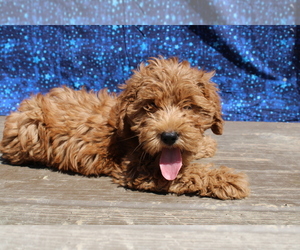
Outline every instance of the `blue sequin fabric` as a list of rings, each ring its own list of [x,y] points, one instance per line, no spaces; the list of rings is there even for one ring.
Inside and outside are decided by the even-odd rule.
[[[0,1],[0,23],[12,25],[73,25],[92,24],[111,25],[115,24],[130,25],[210,25],[214,24],[221,25],[291,25],[299,24],[299,8],[296,0],[282,0],[278,1],[272,0],[175,0],[72,0],[64,1],[52,0],[48,1],[42,0],[7,0],[5,1]]]
[[[199,26],[191,25],[159,25],[139,26],[135,25],[69,26],[0,26],[0,115],[6,115],[15,110],[21,101],[33,94],[40,92],[45,93],[54,87],[66,85],[78,90],[84,86],[88,89],[98,90],[102,88],[107,88],[112,92],[119,92],[117,85],[125,82],[132,74],[131,70],[137,67],[140,62],[145,61],[150,57],[161,55],[166,57],[175,56],[188,61],[194,66],[198,66],[207,70],[216,70],[214,81],[219,85],[225,120],[240,121],[262,121],[293,122],[300,120],[300,84],[299,80],[300,56],[300,27],[293,25],[264,26],[246,25]]]

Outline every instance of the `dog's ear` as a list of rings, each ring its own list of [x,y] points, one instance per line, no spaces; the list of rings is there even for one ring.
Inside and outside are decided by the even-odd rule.
[[[116,127],[118,131],[118,134],[123,135],[129,133],[130,133],[130,120],[128,116],[127,115],[128,107],[136,100],[138,91],[143,82],[143,75],[147,75],[147,65],[146,67],[144,63],[141,63],[138,68],[139,69],[133,70],[133,75],[124,83],[126,84],[119,85],[119,89],[123,90],[118,97],[117,103],[117,109],[116,113],[118,114],[117,120]]]
[[[122,104],[120,103],[122,102],[118,102],[116,106],[114,107],[115,109],[115,119],[116,123],[115,126],[117,130],[117,134],[122,137],[123,136],[124,126],[124,121],[126,113],[126,106]],[[118,97],[118,101],[119,100],[122,98]]]
[[[215,134],[220,135],[223,133],[223,126],[224,122],[222,117],[222,113],[221,108],[222,110],[220,97],[218,93],[218,91],[219,91],[216,84],[215,83],[211,81],[212,77],[215,75],[215,71],[208,72],[202,71],[201,81],[198,84],[202,86],[204,94],[205,97],[212,102],[215,107],[215,112],[213,115],[213,124],[211,125],[211,129]]]
[[[127,115],[127,111],[130,104],[133,103],[136,98],[137,94],[137,91],[134,82],[135,78],[133,76],[132,78],[126,81],[126,84],[120,85],[119,88],[123,90],[117,98],[117,102],[115,114],[117,115],[116,120],[116,124],[115,126],[117,129],[118,136],[127,137],[128,133],[130,133],[130,121]]]
[[[221,111],[217,111],[215,114],[214,118],[214,122],[211,128],[211,129],[215,134],[220,135],[223,133],[223,128],[224,120],[223,122]]]
[[[130,103],[125,94],[126,90],[125,91],[121,93],[118,97],[118,102],[116,106],[116,123],[115,125],[117,130],[117,134],[122,137],[126,137],[127,132],[129,131],[129,127],[127,114],[127,110],[129,103]]]

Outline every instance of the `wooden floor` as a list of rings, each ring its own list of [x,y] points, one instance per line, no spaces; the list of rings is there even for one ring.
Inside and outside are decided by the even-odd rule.
[[[32,168],[0,164],[0,224],[5,226],[0,226],[0,249],[12,249],[16,246],[24,246],[30,242],[32,249],[40,249],[41,244],[47,249],[67,248],[71,249],[95,247],[100,245],[108,249],[228,249],[233,247],[241,249],[300,249],[300,123],[265,123],[243,122],[227,122],[223,136],[214,136],[218,142],[218,151],[215,157],[200,162],[213,162],[217,165],[226,165],[247,173],[250,179],[252,192],[250,197],[244,200],[224,201],[215,199],[172,195],[161,195],[127,190],[112,183],[109,177],[91,178],[54,172],[46,168]],[[0,117],[0,132],[2,137],[4,117]]]

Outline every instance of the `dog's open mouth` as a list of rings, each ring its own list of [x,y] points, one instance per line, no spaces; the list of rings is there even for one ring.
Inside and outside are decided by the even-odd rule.
[[[174,180],[177,176],[179,171],[180,171],[182,164],[182,159],[181,152],[179,148],[164,148],[162,151],[159,164],[160,164],[161,173],[166,180]]]

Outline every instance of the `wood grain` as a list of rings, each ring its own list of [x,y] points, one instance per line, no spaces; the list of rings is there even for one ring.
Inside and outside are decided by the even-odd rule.
[[[251,226],[247,225],[237,226],[220,225],[218,226],[200,226],[198,225],[190,226],[91,226],[26,226],[12,226],[0,227],[1,231],[0,238],[3,249],[16,249],[12,247],[17,246],[21,249],[108,249],[116,250],[117,249],[151,249],[155,250],[160,249],[224,249],[280,249],[299,250],[299,227],[288,226]]]
[[[84,235],[82,245],[89,246],[88,240],[97,235],[109,238],[110,232],[116,232],[118,237],[122,236],[119,241],[114,244],[108,240],[107,245],[125,247],[146,244],[151,237],[164,236],[164,241],[170,243],[173,237],[187,244],[192,243],[191,239],[200,244],[214,244],[217,250],[220,244],[216,239],[233,241],[231,246],[237,246],[243,239],[249,244],[249,248],[261,240],[261,249],[274,249],[266,246],[289,246],[291,250],[300,245],[298,237],[300,230],[300,123],[266,123],[244,122],[227,122],[223,136],[213,136],[218,142],[218,150],[215,157],[199,160],[203,162],[213,162],[217,165],[225,165],[246,172],[250,178],[252,192],[249,198],[242,200],[230,201],[186,196],[162,195],[127,190],[112,183],[109,177],[91,178],[75,175],[69,175],[55,172],[43,167],[16,166],[0,163],[0,225],[16,225],[1,228],[0,245],[7,244],[3,240],[31,230],[33,234],[37,232],[50,235],[54,240],[49,246],[57,246],[55,242],[63,242],[64,235],[69,231],[74,239],[80,234]],[[133,239],[136,232],[150,236],[141,242],[141,239]],[[40,242],[45,239],[41,236],[37,239],[33,236],[27,236],[29,240]],[[2,136],[4,117],[0,117],[0,131]],[[119,225],[141,225],[136,227],[123,227]],[[264,243],[268,235],[270,240],[268,245]],[[178,227],[171,226],[166,229],[166,225],[182,225]],[[15,243],[7,241],[9,247]],[[72,243],[64,243],[71,248]],[[193,233],[198,234],[196,238],[192,237]],[[107,228],[103,225],[115,225]],[[20,238],[18,243],[23,244]]]

